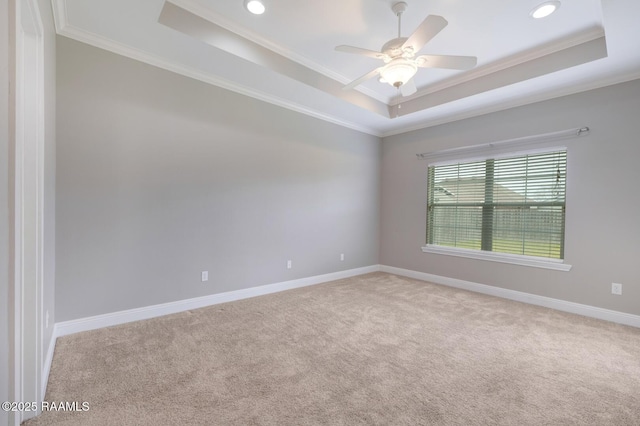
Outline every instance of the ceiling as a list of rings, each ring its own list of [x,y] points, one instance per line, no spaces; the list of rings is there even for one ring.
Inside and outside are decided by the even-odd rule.
[[[242,0],[52,0],[57,32],[68,37],[215,85],[370,134],[385,136],[474,116],[634,79],[640,78],[640,30],[635,17],[640,16],[640,3],[636,0],[562,0],[562,5],[553,15],[537,21],[528,12],[544,0],[405,0],[409,7],[402,17],[402,36],[408,37],[428,15],[441,15],[449,23],[419,53],[473,56],[478,57],[477,67],[466,71],[420,68],[414,78],[419,92],[403,98],[395,88],[374,78],[351,90],[341,90],[344,85],[381,65],[378,59],[335,51],[335,46],[345,44],[378,51],[384,43],[397,36],[397,19],[391,8],[393,0],[264,0],[268,10],[262,16],[252,15],[244,8]]]

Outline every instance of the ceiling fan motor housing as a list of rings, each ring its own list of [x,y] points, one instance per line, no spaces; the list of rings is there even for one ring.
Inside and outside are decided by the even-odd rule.
[[[403,56],[405,53],[402,47],[408,38],[404,37],[400,37],[391,40],[386,43],[382,46],[381,52],[389,57],[388,63],[392,59]]]

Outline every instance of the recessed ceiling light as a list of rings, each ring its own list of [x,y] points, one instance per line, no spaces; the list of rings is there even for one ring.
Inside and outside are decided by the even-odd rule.
[[[245,0],[244,3],[246,9],[250,12],[257,15],[263,14],[266,10],[264,5],[262,1],[258,0]]]
[[[530,12],[530,16],[536,19],[544,18],[550,15],[556,11],[560,6],[560,1],[547,1],[537,6]]]

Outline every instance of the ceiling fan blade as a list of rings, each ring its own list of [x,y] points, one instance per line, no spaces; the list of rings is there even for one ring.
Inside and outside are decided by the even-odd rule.
[[[440,55],[422,55],[416,58],[416,63],[419,67],[426,68],[440,68],[460,70],[467,70],[473,68],[477,65],[477,58],[472,56],[462,56]]]
[[[417,88],[415,82],[413,78],[411,78],[404,84],[400,86],[400,91],[403,97],[406,97],[411,95],[417,92]]]
[[[403,50],[409,47],[413,48],[414,53],[419,52],[424,46],[424,45],[439,33],[443,29],[449,24],[442,16],[434,15],[428,15],[425,19],[413,33],[405,42],[402,47]]]
[[[353,81],[347,85],[342,88],[344,90],[349,90],[354,88],[365,81],[369,79],[374,77],[379,74],[383,67],[380,67],[375,69],[368,73]]]
[[[335,46],[336,51],[347,53],[357,54],[374,58],[380,59],[384,59],[386,55],[380,52],[370,50],[352,46],[346,45]]]

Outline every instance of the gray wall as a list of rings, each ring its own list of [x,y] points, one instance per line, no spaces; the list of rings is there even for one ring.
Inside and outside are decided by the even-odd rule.
[[[10,336],[9,328],[12,323],[9,311],[8,300],[10,296],[8,263],[9,249],[9,223],[8,208],[9,204],[8,191],[8,184],[9,173],[8,169],[9,143],[9,95],[8,91],[9,81],[9,40],[8,19],[9,13],[7,0],[0,0],[0,402],[8,401],[9,397],[9,352],[13,347]],[[0,410],[0,424],[4,425],[9,423],[8,413]]]
[[[637,127],[640,108],[640,80],[622,84],[387,138],[383,139],[381,221],[381,264],[455,278],[640,315],[640,270],[637,263],[640,258],[640,192],[637,187],[640,180],[640,146]],[[587,137],[562,141],[568,148],[566,237],[565,258],[573,267],[570,273],[434,254],[421,253],[426,231],[426,162],[417,160],[415,154],[557,131],[589,125],[591,132]],[[612,296],[611,282],[623,282],[623,296]]]
[[[283,109],[67,39],[59,36],[57,62],[57,156],[56,321],[68,320],[376,264],[379,257],[380,139]],[[199,281],[202,270],[210,271],[209,283]],[[293,259],[293,269],[286,270],[286,260]],[[345,262],[339,261],[339,253],[345,253]]]
[[[635,129],[636,111],[640,110],[640,80],[387,138],[379,148],[379,139],[257,101],[63,38],[58,38],[58,77],[56,321],[62,321],[380,263],[640,315],[640,278],[634,263],[639,256],[637,213],[640,203],[635,185],[640,179],[640,169],[635,164],[640,152]],[[586,126],[592,129],[590,136],[562,142],[569,148],[566,243],[565,256],[574,269],[564,272],[423,253],[425,230],[426,162],[417,160],[414,154]],[[624,296],[610,295],[610,283],[623,282]],[[211,272],[208,284],[199,282],[202,269]],[[293,270],[285,269],[286,259],[293,259]],[[346,262],[339,262],[339,253],[346,253]]]

